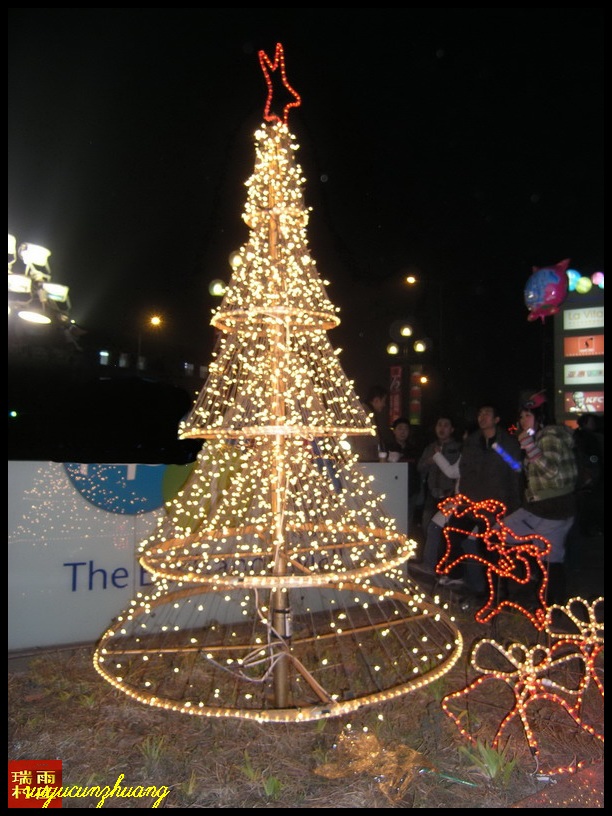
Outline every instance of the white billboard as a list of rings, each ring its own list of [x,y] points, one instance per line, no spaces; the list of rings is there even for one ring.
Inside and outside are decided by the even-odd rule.
[[[604,362],[599,362],[566,363],[564,366],[564,385],[574,386],[578,388],[587,388],[592,384],[604,384]]]
[[[154,532],[165,503],[174,497],[195,465],[93,464],[11,461],[8,467],[8,651],[16,651],[97,641],[113,619],[123,611],[140,590],[147,594],[152,584],[150,575],[137,561],[138,546]],[[374,477],[373,489],[386,496],[385,505],[388,514],[396,518],[399,532],[408,533],[408,484],[406,463],[364,464],[359,466]]]
[[[587,305],[583,308],[565,309],[563,312],[563,330],[584,330],[604,327],[604,305]]]

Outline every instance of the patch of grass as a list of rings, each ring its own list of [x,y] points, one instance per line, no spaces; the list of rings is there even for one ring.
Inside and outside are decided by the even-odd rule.
[[[159,764],[164,754],[166,746],[166,739],[164,735],[157,736],[149,735],[142,742],[138,747],[139,751],[145,759],[146,765],[149,770],[155,769]]]
[[[490,746],[487,742],[478,740],[474,749],[462,745],[459,749],[462,755],[467,758],[470,763],[469,769],[474,770],[492,782],[500,784],[505,788],[509,786],[510,779],[517,765],[517,758],[509,756],[509,747],[507,743],[503,748]]]
[[[248,751],[245,750],[243,755],[244,759],[244,763],[241,767],[242,772],[250,781],[261,785],[267,798],[272,799],[277,799],[281,792],[283,785],[277,777],[273,776],[267,776],[262,772],[256,770],[253,765]]]
[[[192,769],[189,776],[188,780],[180,784],[179,788],[186,798],[191,800],[197,795],[199,779],[197,772]]]
[[[263,778],[263,785],[264,791],[267,797],[273,799],[277,799],[280,795],[283,786],[279,779],[273,776]]]
[[[244,760],[244,764],[242,765],[241,769],[245,776],[251,781],[256,781],[258,778],[258,772],[254,769],[249,753],[245,749],[243,756]]]

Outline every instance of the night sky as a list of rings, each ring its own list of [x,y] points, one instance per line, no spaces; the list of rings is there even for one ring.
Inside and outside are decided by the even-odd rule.
[[[302,106],[291,113],[288,123],[301,145],[297,158],[306,176],[305,199],[313,209],[308,229],[311,249],[332,301],[341,308],[342,326],[329,333],[332,346],[344,348],[342,363],[361,391],[387,379],[389,328],[396,319],[410,318],[433,341],[431,398],[466,405],[490,395],[514,411],[519,390],[539,386],[552,366],[549,323],[528,322],[522,291],[533,268],[570,258],[572,266],[589,275],[603,267],[603,9],[10,9],[8,17],[8,229],[19,240],[48,246],[53,280],[71,286],[72,315],[88,332],[86,343],[110,336],[131,343],[146,315],[157,309],[167,317],[164,342],[178,353],[196,351],[207,363],[211,342],[209,281],[230,278],[229,257],[249,236],[241,216],[254,159],[254,131],[262,120],[266,89],[257,54],[261,48],[273,59],[276,41],[284,45],[288,80],[302,97]],[[409,270],[424,277],[420,292],[406,289],[401,280]]]

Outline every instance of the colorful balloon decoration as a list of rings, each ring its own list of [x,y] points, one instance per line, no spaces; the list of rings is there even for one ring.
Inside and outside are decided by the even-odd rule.
[[[557,313],[568,292],[568,279],[567,275],[570,259],[566,259],[556,264],[539,268],[534,267],[531,275],[528,280],[524,290],[524,300],[529,311],[528,320],[533,321],[539,318],[544,322],[545,318]]]

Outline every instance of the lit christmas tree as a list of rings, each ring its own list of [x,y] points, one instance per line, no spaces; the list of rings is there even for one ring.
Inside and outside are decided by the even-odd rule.
[[[451,619],[403,577],[402,568],[417,544],[399,532],[350,450],[350,436],[374,434],[373,426],[326,335],[339,321],[308,248],[302,172],[293,155],[297,147],[287,125],[288,111],[301,101],[287,81],[281,44],[272,64],[264,52],[258,54],[269,88],[263,121],[256,134],[256,159],[243,216],[250,234],[237,256],[228,288],[211,321],[219,333],[208,378],[181,430],[181,437],[206,439],[194,470],[149,539],[141,544],[141,564],[153,575],[156,586],[151,596],[139,595],[102,636],[94,654],[94,666],[109,682],[143,703],[197,715],[249,718],[264,721],[303,721],[339,715],[416,690],[448,672],[462,653],[462,638]],[[291,99],[281,117],[272,113],[272,74],[278,70]]]

